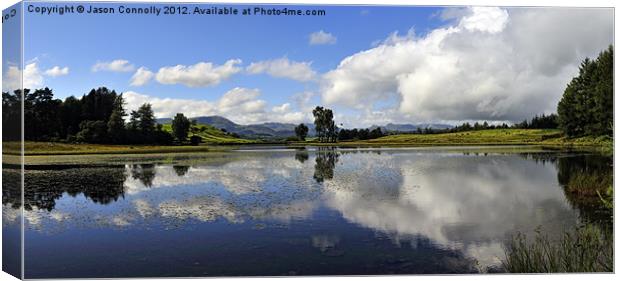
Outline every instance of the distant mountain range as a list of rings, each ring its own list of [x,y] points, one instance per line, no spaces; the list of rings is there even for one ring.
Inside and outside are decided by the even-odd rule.
[[[224,117],[218,116],[202,116],[189,119],[196,120],[197,123],[210,125],[219,129],[223,129],[230,133],[234,133],[247,138],[284,138],[296,135],[294,129],[298,124],[272,122],[246,125],[238,124]],[[384,126],[380,126],[372,125],[369,129],[373,129],[379,127],[385,132],[414,132],[419,128],[423,129],[428,127],[434,129],[444,129],[454,127],[450,125],[442,124],[399,124],[390,123]],[[306,123],[309,129],[309,136],[313,136],[316,134],[314,124],[310,123]],[[160,118],[156,121],[161,124],[166,124],[171,123],[172,118]]]

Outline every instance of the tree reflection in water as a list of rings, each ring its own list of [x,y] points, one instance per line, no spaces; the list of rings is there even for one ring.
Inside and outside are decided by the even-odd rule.
[[[313,177],[317,183],[322,183],[325,179],[329,180],[333,179],[335,166],[338,161],[339,156],[336,148],[332,147],[318,147],[316,154],[316,163],[314,167],[315,169]]]
[[[177,175],[177,176],[181,177],[186,175],[190,168],[190,166],[182,165],[174,165],[172,166]]]
[[[153,178],[154,180],[156,174],[155,169],[154,170],[155,166],[154,164],[135,164],[131,165],[131,175],[133,179],[138,179],[143,185],[147,187],[151,187],[153,184]]]
[[[303,163],[309,159],[309,155],[305,148],[300,148],[299,150],[298,148],[295,154],[295,159],[301,163],[303,164]]]
[[[580,216],[585,222],[594,223],[608,230],[612,229],[613,223],[613,210],[605,207],[601,202],[601,198],[598,196],[597,191],[603,194],[608,187],[613,185],[613,161],[612,157],[598,154],[566,154],[544,153],[529,153],[525,154],[521,154],[524,158],[533,160],[544,165],[549,163],[555,166],[557,170],[557,177],[559,185],[561,186],[567,201],[573,208],[579,211]]]
[[[26,168],[24,179],[25,186],[24,201],[25,210],[32,210],[33,207],[50,211],[54,209],[57,200],[66,193],[73,197],[82,194],[94,202],[101,204],[108,204],[124,196],[124,183],[126,179],[125,166],[118,166],[96,167],[87,168],[85,167],[67,167],[57,166],[52,170],[44,170],[30,169]],[[7,196],[2,199],[12,201],[12,206],[16,208],[20,207],[19,199],[11,196]]]

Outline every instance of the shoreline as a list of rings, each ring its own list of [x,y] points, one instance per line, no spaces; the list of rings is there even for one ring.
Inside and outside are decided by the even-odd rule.
[[[553,149],[580,150],[608,150],[613,149],[613,142],[611,148],[606,144],[553,143],[543,142],[520,142],[468,143],[408,143],[404,142],[398,143],[341,142],[337,143],[328,143],[308,142],[306,143],[296,142],[294,143],[271,143],[239,144],[206,145],[200,146],[163,146],[159,147],[151,146],[133,146],[129,147],[125,146],[111,147],[109,146],[101,150],[80,150],[80,146],[90,146],[82,144],[71,144],[77,149],[73,150],[50,150],[46,151],[38,150],[31,152],[26,151],[23,156],[51,156],[106,155],[146,155],[169,154],[192,153],[210,153],[231,151],[240,148],[263,148],[267,149],[272,148],[288,148],[292,149],[306,147],[325,147],[348,148],[441,148],[455,147],[457,148],[480,147],[493,147],[497,148],[506,147],[540,147]],[[3,151],[3,156],[7,156],[18,157],[22,155],[19,152]]]
[[[444,147],[451,146],[460,147],[483,146],[539,146],[562,149],[592,149],[607,153],[613,154],[613,140],[609,137],[589,137],[569,138],[559,135],[557,130],[523,129],[497,129],[495,130],[486,130],[439,134],[407,134],[391,135],[376,139],[343,141],[332,143],[318,142],[314,140],[304,141],[273,141],[241,143],[237,142],[225,143],[206,143],[198,146],[184,145],[139,145],[82,144],[54,142],[43,142],[25,141],[24,146],[24,156],[84,155],[114,155],[147,154],[201,153],[229,151],[238,148],[257,148],[282,147],[291,148],[312,146],[317,147],[340,147],[344,148],[359,147]],[[21,156],[20,142],[2,142],[3,155]]]

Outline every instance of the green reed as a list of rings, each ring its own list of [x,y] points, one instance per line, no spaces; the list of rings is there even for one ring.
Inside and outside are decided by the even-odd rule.
[[[542,273],[565,272],[613,272],[613,246],[612,235],[603,233],[600,229],[592,225],[588,225],[575,228],[575,232],[566,232],[560,240],[552,240],[538,228],[533,241],[529,241],[524,234],[518,232],[506,249],[506,257],[502,263],[505,270],[512,273]]]

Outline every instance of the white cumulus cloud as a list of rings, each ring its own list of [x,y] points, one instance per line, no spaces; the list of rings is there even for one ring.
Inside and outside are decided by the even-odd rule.
[[[416,36],[411,32],[405,36],[394,35],[372,48],[344,58],[337,67],[322,76],[321,97],[325,104],[343,106],[374,114],[378,103],[387,100],[395,101],[392,108],[382,111],[401,119],[396,121],[413,122],[439,120],[521,120],[540,113],[554,111],[566,85],[577,72],[579,63],[586,57],[594,57],[613,42],[613,9],[516,8],[507,10],[499,8],[486,7],[449,10],[450,14],[441,16],[452,21],[446,26],[433,30],[422,36]]]
[[[260,99],[261,92],[257,89],[242,88],[236,87],[225,93],[218,99],[213,101],[194,99],[168,98],[163,98],[155,97],[131,91],[123,93],[127,106],[128,110],[134,110],[144,103],[149,103],[151,104],[156,116],[160,118],[173,116],[177,113],[183,113],[189,117],[217,115],[225,117],[239,124],[250,124],[266,122],[275,122],[298,123],[306,120],[307,116],[300,112],[294,111],[288,103],[274,106],[269,110],[268,103],[264,100]]]
[[[43,76],[56,77],[68,74],[70,68],[66,67],[62,68],[58,66],[53,67],[42,72],[36,58],[29,63],[26,64],[23,71],[16,65],[9,65],[6,69],[3,75],[3,81],[2,90],[6,92],[9,91],[13,91],[21,88],[21,83],[22,75],[23,73],[23,87],[27,89],[37,89],[45,86],[45,80]]]
[[[14,65],[9,65],[3,74],[2,81],[2,91],[5,92],[13,91],[21,88],[21,71],[18,66]]]
[[[98,62],[94,65],[92,66],[91,70],[94,72],[102,71],[121,72],[130,72],[134,70],[135,68],[136,67],[127,60],[122,59],[118,59],[116,60],[105,62]]]
[[[475,30],[488,32],[493,33],[501,32],[507,24],[509,16],[507,11],[499,8],[491,7],[471,7],[471,14],[461,18],[459,25],[465,28],[465,29],[475,31]]]
[[[278,58],[280,59],[269,60],[252,63],[246,69],[247,73],[254,74],[266,73],[274,77],[285,78],[300,81],[309,81],[315,79],[316,73],[311,66],[311,62],[299,62],[291,61],[287,58]]]
[[[241,71],[241,68],[237,66],[242,63],[240,59],[232,59],[227,61],[222,65],[215,65],[210,62],[200,62],[196,64],[188,66],[184,65],[179,65],[160,68],[156,75],[156,80],[162,84],[182,84],[189,87],[205,87],[219,84],[222,81]]]
[[[337,42],[337,38],[332,34],[322,30],[315,32],[314,32],[309,35],[309,44],[312,45],[327,45],[334,44]]]
[[[132,77],[130,83],[131,86],[142,86],[146,84],[154,77],[154,73],[147,68],[145,67],[140,67],[135,73]]]
[[[55,77],[67,75],[69,74],[69,68],[67,67],[63,67],[55,66],[51,68],[46,70],[44,73],[46,76]]]
[[[34,63],[27,64],[24,70],[23,74],[23,78],[24,88],[31,89],[41,88],[44,84],[44,80],[40,70],[37,63],[33,62]]]

